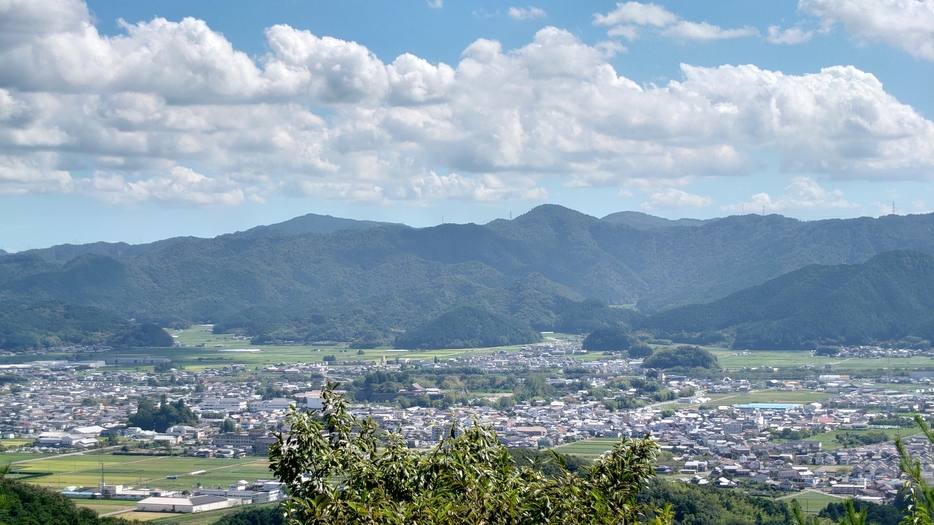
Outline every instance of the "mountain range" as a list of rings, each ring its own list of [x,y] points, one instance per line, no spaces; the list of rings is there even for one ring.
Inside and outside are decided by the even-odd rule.
[[[262,339],[347,340],[367,345],[392,343],[396,337],[458,307],[474,307],[540,329],[592,329],[595,320],[683,335],[725,330],[738,340],[760,345],[866,337],[887,337],[885,330],[823,336],[810,328],[786,339],[760,336],[770,330],[780,330],[790,321],[786,311],[751,319],[701,313],[692,303],[709,303],[729,311],[728,295],[769,282],[767,291],[742,292],[757,295],[776,293],[774,279],[815,266],[862,265],[881,253],[909,249],[919,256],[934,254],[934,214],[805,222],[776,215],[742,215],[709,220],[668,220],[634,212],[622,212],[598,218],[555,205],[542,205],[510,221],[500,219],[487,224],[448,224],[426,228],[308,215],[281,223],[208,239],[181,237],[143,245],[104,243],[59,246],[0,256],[0,307],[54,301],[103,309],[120,315],[165,326],[209,322],[218,330],[239,330]],[[914,314],[911,321],[889,324],[895,332],[919,329],[920,318]]]

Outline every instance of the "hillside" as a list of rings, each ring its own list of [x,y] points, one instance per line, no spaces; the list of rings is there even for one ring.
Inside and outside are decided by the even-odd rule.
[[[745,215],[706,221],[668,221],[638,214],[618,214],[600,219],[559,206],[543,205],[510,221],[498,220],[485,225],[449,224],[423,229],[308,216],[252,231],[209,239],[184,238],[145,245],[136,255],[97,253],[94,244],[78,249],[56,247],[33,253],[0,255],[0,298],[28,303],[51,300],[103,308],[129,318],[166,325],[182,325],[188,322],[214,322],[231,329],[272,338],[318,338],[389,344],[395,335],[463,305],[477,307],[497,315],[511,316],[538,329],[585,328],[585,322],[564,323],[563,304],[596,298],[611,324],[629,324],[636,313],[609,312],[605,304],[633,304],[647,314],[687,304],[712,301],[809,265],[861,264],[880,253],[900,248],[934,254],[934,214],[805,222],[778,216]],[[62,264],[47,254],[82,253]],[[306,231],[315,228],[346,228],[324,233]]]
[[[77,345],[81,346],[106,344],[119,347],[145,346],[150,347],[174,345],[172,337],[163,329],[154,325],[138,324],[118,315],[99,308],[65,303],[58,301],[45,301],[28,304],[13,302],[0,302],[0,350],[18,351],[47,347]]]
[[[143,254],[158,251],[175,244],[195,242],[207,240],[194,237],[177,237],[149,243],[132,245],[123,242],[110,243],[100,242],[79,245],[65,244],[43,249],[35,249],[22,252],[18,255],[35,255],[46,261],[64,263],[85,254],[103,255],[118,259],[131,259]],[[280,223],[255,227],[245,231],[230,234],[223,237],[238,238],[254,238],[275,235],[298,235],[312,233],[325,234],[343,230],[364,229],[380,226],[389,226],[389,223],[338,218],[327,215],[306,214]],[[7,254],[0,249],[0,255]]]
[[[243,232],[238,232],[230,235],[237,237],[257,237],[267,235],[299,235],[309,233],[325,234],[343,230],[365,229],[369,228],[392,225],[392,223],[339,218],[328,215],[308,214],[279,223],[252,228]]]
[[[480,309],[471,307],[459,307],[424,324],[407,331],[396,339],[395,344],[396,348],[413,349],[464,348],[481,347],[491,347],[533,343],[541,341],[541,335],[529,326],[505,316],[495,315]]]
[[[648,230],[678,227],[694,227],[715,221],[720,219],[701,220],[685,218],[672,220],[654,216],[640,212],[630,211],[622,211],[604,216],[601,220],[607,222],[618,224],[624,224],[638,230]]]
[[[684,338],[711,331],[730,331],[735,333],[734,348],[766,349],[791,348],[814,348],[819,344],[865,344],[872,341],[896,340],[909,336],[931,339],[934,335],[934,258],[916,251],[893,251],[881,254],[860,265],[809,266],[707,304],[681,307],[647,318],[642,326],[669,336]]]

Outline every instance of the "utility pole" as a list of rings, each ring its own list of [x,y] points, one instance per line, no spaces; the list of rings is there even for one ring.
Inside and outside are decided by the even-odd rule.
[[[99,462],[101,466],[101,482],[102,488],[105,481],[104,480],[104,463],[101,459]]]

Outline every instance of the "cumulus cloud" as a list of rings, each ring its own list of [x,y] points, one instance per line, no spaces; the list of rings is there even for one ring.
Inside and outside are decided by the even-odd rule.
[[[674,23],[678,20],[678,16],[672,13],[663,7],[652,3],[646,4],[632,1],[625,3],[616,3],[616,9],[606,14],[594,14],[594,25],[611,26],[630,24],[664,27]]]
[[[537,7],[530,6],[526,7],[510,7],[507,13],[509,17],[518,20],[522,20],[538,18],[543,18],[547,16],[547,13],[542,9]]]
[[[34,153],[13,156],[9,155],[0,155],[0,195],[22,195],[30,193],[64,193],[71,190],[73,183],[71,176],[67,171],[57,169],[57,156],[53,153]]]
[[[244,202],[244,191],[227,178],[218,179],[204,176],[187,167],[175,166],[162,175],[135,181],[128,181],[120,174],[95,173],[92,177],[76,180],[76,191],[116,204],[132,205],[150,201],[173,207],[214,207],[236,205]]]
[[[629,185],[638,188],[648,197],[648,201],[641,203],[641,208],[647,211],[663,209],[669,210],[702,208],[711,205],[712,201],[711,197],[692,194],[677,188],[687,186],[691,183],[692,177],[662,178],[634,178],[628,181]],[[632,192],[624,187],[620,192],[620,196],[632,196]]]
[[[727,29],[705,22],[700,23],[682,20],[676,15],[665,8],[652,3],[647,4],[632,1],[625,3],[617,3],[614,10],[606,14],[594,14],[593,25],[612,26],[608,31],[608,36],[621,36],[633,41],[638,35],[637,26],[653,26],[657,28],[665,28],[662,34],[680,39],[693,40],[713,40],[746,37],[758,35],[758,30],[752,27],[746,26],[742,28]]]
[[[753,173],[758,151],[777,155],[786,171],[865,179],[928,179],[934,171],[934,125],[887,93],[876,77],[852,67],[833,67],[806,75],[787,75],[747,65],[710,68],[682,65],[680,78],[660,86],[642,86],[618,74],[608,59],[625,49],[615,41],[588,45],[568,31],[546,26],[521,48],[505,50],[499,42],[481,39],[466,47],[458,64],[432,63],[408,53],[386,61],[362,45],[282,25],[266,29],[268,54],[253,60],[200,20],[159,20],[124,25],[125,33],[114,37],[99,36],[82,4],[66,0],[0,1],[0,20],[21,32],[0,44],[0,193],[77,192],[127,206],[151,201],[166,206],[225,206],[278,193],[311,194],[357,202],[426,205],[449,198],[476,201],[544,198],[548,179],[570,186],[622,187],[632,180],[679,181],[685,178]],[[629,2],[598,21],[613,27],[677,27],[662,7]],[[707,205],[703,199],[674,184],[643,188],[651,207]]]
[[[665,30],[663,34],[680,38],[694,40],[715,40],[745,37],[758,35],[758,30],[752,27],[746,26],[742,28],[730,29],[724,29],[718,26],[704,22],[698,23],[685,21],[681,21]]]
[[[799,0],[798,7],[803,11],[821,18],[827,24],[842,24],[851,35],[858,39],[869,41],[881,41],[893,46],[901,48],[917,57],[928,60],[934,60],[934,0]]]
[[[753,195],[748,201],[723,207],[723,210],[733,213],[756,213],[763,211],[767,213],[804,210],[851,209],[860,207],[859,205],[846,200],[843,196],[843,192],[839,189],[827,190],[810,177],[801,176],[792,178],[790,185],[786,188],[787,193],[776,198],[772,198],[768,193],[761,193]]]
[[[691,194],[675,188],[668,189],[650,194],[649,201],[641,204],[641,207],[645,210],[670,209],[692,209],[706,207],[710,205],[712,201],[710,197]]]
[[[813,35],[813,31],[805,31],[798,27],[792,27],[782,31],[779,26],[775,25],[768,26],[768,33],[766,37],[766,41],[773,44],[780,44],[793,45],[803,43],[809,41]]]

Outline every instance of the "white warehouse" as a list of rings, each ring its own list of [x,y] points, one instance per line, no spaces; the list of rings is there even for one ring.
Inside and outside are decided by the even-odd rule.
[[[137,511],[150,512],[163,512],[194,513],[227,508],[239,503],[239,500],[232,500],[222,497],[204,495],[206,496],[180,497],[152,497],[146,498],[137,502]]]

